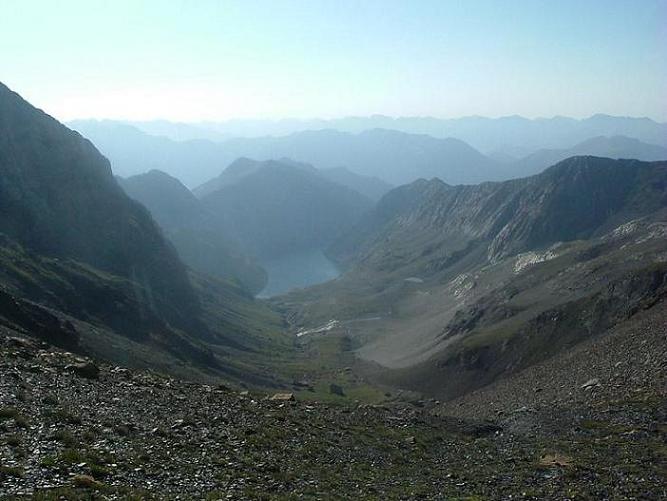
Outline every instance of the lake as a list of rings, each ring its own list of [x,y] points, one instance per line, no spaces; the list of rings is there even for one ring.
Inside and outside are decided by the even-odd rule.
[[[296,288],[301,288],[331,280],[339,276],[340,272],[334,263],[327,258],[320,249],[303,251],[272,260],[260,262],[268,274],[268,282],[266,286],[257,296],[265,298],[285,293]]]

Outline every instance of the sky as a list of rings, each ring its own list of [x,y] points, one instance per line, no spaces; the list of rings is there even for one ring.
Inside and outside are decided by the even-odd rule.
[[[137,120],[165,119],[190,122],[239,118],[329,118],[368,115],[458,117],[468,115],[546,117],[562,115],[584,118],[596,113],[647,117],[667,122],[667,0],[267,0],[110,0],[0,0],[0,80],[37,106],[59,119],[102,118]]]

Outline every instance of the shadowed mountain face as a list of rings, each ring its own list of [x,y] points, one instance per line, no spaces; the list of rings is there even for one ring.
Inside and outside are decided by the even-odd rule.
[[[148,173],[118,180],[120,185],[130,197],[146,206],[176,248],[182,260],[196,271],[226,280],[237,280],[249,291],[254,294],[263,289],[267,280],[266,272],[248,256],[241,252],[237,244],[226,238],[222,229],[216,224],[214,216],[203,207],[201,203],[180,181],[160,171],[153,170]]]
[[[358,193],[324,178],[311,166],[288,161],[274,161],[258,162],[247,159],[241,159],[231,165],[218,177],[197,191],[207,193],[201,199],[203,206],[215,216],[220,226],[225,232],[240,242],[244,249],[263,260],[272,260],[278,257],[307,249],[321,249],[329,245],[340,235],[351,228],[362,215],[371,208],[372,202]]]
[[[146,208],[128,197],[113,178],[109,163],[88,141],[35,108],[5,87],[0,85],[0,282],[0,328],[14,333],[40,337],[45,341],[128,366],[149,367],[190,378],[208,379],[223,376],[230,380],[268,384],[277,376],[266,373],[258,359],[282,345],[280,318],[238,286],[188,272]],[[174,179],[162,179],[164,189],[174,197],[176,213],[163,205],[160,217],[182,223],[198,214],[199,201],[188,195]],[[159,208],[159,200],[150,199]]]
[[[667,162],[646,162],[574,156],[530,178],[471,186],[450,186],[438,180],[420,181],[390,191],[358,226],[328,250],[348,271],[337,281],[288,296],[284,305],[292,305],[294,323],[301,329],[315,329],[335,319],[356,344],[358,356],[386,367],[376,372],[379,381],[451,398],[556,354],[629,318],[639,309],[650,306],[667,294],[666,244]]]
[[[138,299],[149,311],[175,325],[191,326],[199,311],[198,303],[182,265],[173,249],[164,239],[147,211],[139,204],[130,200],[120,189],[112,176],[109,163],[90,142],[30,105],[4,86],[0,87],[0,231],[30,252],[47,256],[73,259],[112,274],[137,282],[141,287],[137,289]]]

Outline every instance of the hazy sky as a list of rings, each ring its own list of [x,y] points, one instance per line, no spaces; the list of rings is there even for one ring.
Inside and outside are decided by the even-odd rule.
[[[452,117],[465,115],[586,116],[599,112],[667,120],[667,0],[405,0],[310,0],[290,1],[160,0],[66,1],[0,0],[0,80],[46,111],[63,120],[82,117],[142,119],[164,118],[184,121],[219,120],[237,117],[332,117],[374,114]]]

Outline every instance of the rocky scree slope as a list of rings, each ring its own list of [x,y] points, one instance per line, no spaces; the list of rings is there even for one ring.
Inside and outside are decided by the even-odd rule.
[[[192,384],[152,372],[134,371],[81,358],[0,328],[0,370],[9,377],[0,379],[0,496],[12,498],[35,497],[39,499],[128,499],[218,499],[222,498],[283,499],[287,497],[356,499],[363,498],[401,499],[446,498],[505,499],[606,498],[655,499],[665,495],[664,446],[666,427],[656,419],[661,413],[656,394],[648,387],[635,388],[632,400],[603,400],[601,404],[551,409],[554,420],[574,418],[574,427],[537,426],[533,412],[516,412],[511,417],[484,421],[448,417],[447,410],[429,402],[337,406],[311,402],[272,400],[261,394],[233,391],[223,386]],[[591,391],[575,387],[572,392],[591,395]]]

